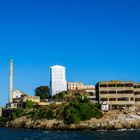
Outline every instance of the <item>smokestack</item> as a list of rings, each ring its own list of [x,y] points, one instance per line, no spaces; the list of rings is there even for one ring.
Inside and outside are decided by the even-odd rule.
[[[12,103],[13,101],[13,60],[11,58],[10,63],[10,73],[9,86],[9,103]]]

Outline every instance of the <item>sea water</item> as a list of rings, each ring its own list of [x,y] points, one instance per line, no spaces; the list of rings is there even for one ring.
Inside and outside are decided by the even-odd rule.
[[[0,140],[140,140],[140,130],[129,130],[111,131],[75,131],[48,131],[36,130],[20,129],[2,128],[0,128]]]

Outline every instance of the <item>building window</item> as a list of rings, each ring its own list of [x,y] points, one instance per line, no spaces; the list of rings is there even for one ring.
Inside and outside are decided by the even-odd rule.
[[[129,98],[125,97],[123,98],[118,98],[118,101],[129,101]]]
[[[116,94],[116,91],[109,91],[109,94]]]
[[[123,84],[117,84],[117,87],[125,87],[125,85]]]
[[[133,84],[132,83],[129,83],[125,84],[125,87],[133,87]]]
[[[107,91],[100,91],[100,94],[107,94]]]
[[[100,87],[109,87],[107,85],[103,84],[101,84]]]
[[[132,97],[129,99],[132,101],[134,101],[134,98]]]
[[[116,101],[116,98],[109,98],[109,101]]]
[[[134,85],[134,88],[138,88],[138,86],[136,85]]]
[[[140,98],[135,98],[135,102],[139,102],[140,100]]]
[[[101,101],[108,101],[108,99],[106,98],[101,98]]]
[[[134,95],[140,95],[140,91],[136,91],[135,93],[134,91]]]
[[[115,87],[117,86],[113,84],[109,84],[108,87]]]
[[[133,94],[133,90],[123,90],[121,91],[117,91],[117,94]]]

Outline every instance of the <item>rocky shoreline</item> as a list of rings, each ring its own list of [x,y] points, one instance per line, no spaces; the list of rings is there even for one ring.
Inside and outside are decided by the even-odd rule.
[[[29,118],[26,116],[21,117],[16,119],[12,121],[7,124],[7,127],[18,128],[38,129],[47,130],[59,130],[63,131],[67,130],[70,131],[89,130],[110,130],[129,129],[136,129],[140,128],[140,115],[139,113],[134,111],[122,110],[123,111],[115,110],[117,111],[112,111],[104,112],[104,114],[102,118],[98,119],[92,118],[91,120],[83,121],[78,124],[75,124],[67,125],[62,121],[64,120],[55,120],[57,119],[49,120],[45,119],[37,120],[30,118]]]

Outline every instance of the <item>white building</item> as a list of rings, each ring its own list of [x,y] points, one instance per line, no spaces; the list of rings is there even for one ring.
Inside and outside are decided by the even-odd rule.
[[[51,96],[55,95],[60,92],[65,91],[67,91],[67,87],[66,76],[66,71],[65,67],[57,65],[50,67],[50,94]]]
[[[70,82],[66,85],[68,85],[68,90],[87,90],[88,91],[89,89],[89,93],[91,91],[95,91],[95,86],[93,85],[86,85],[81,82]]]
[[[13,99],[20,98],[23,96],[27,96],[27,94],[19,90],[15,90],[14,92],[13,90]]]

